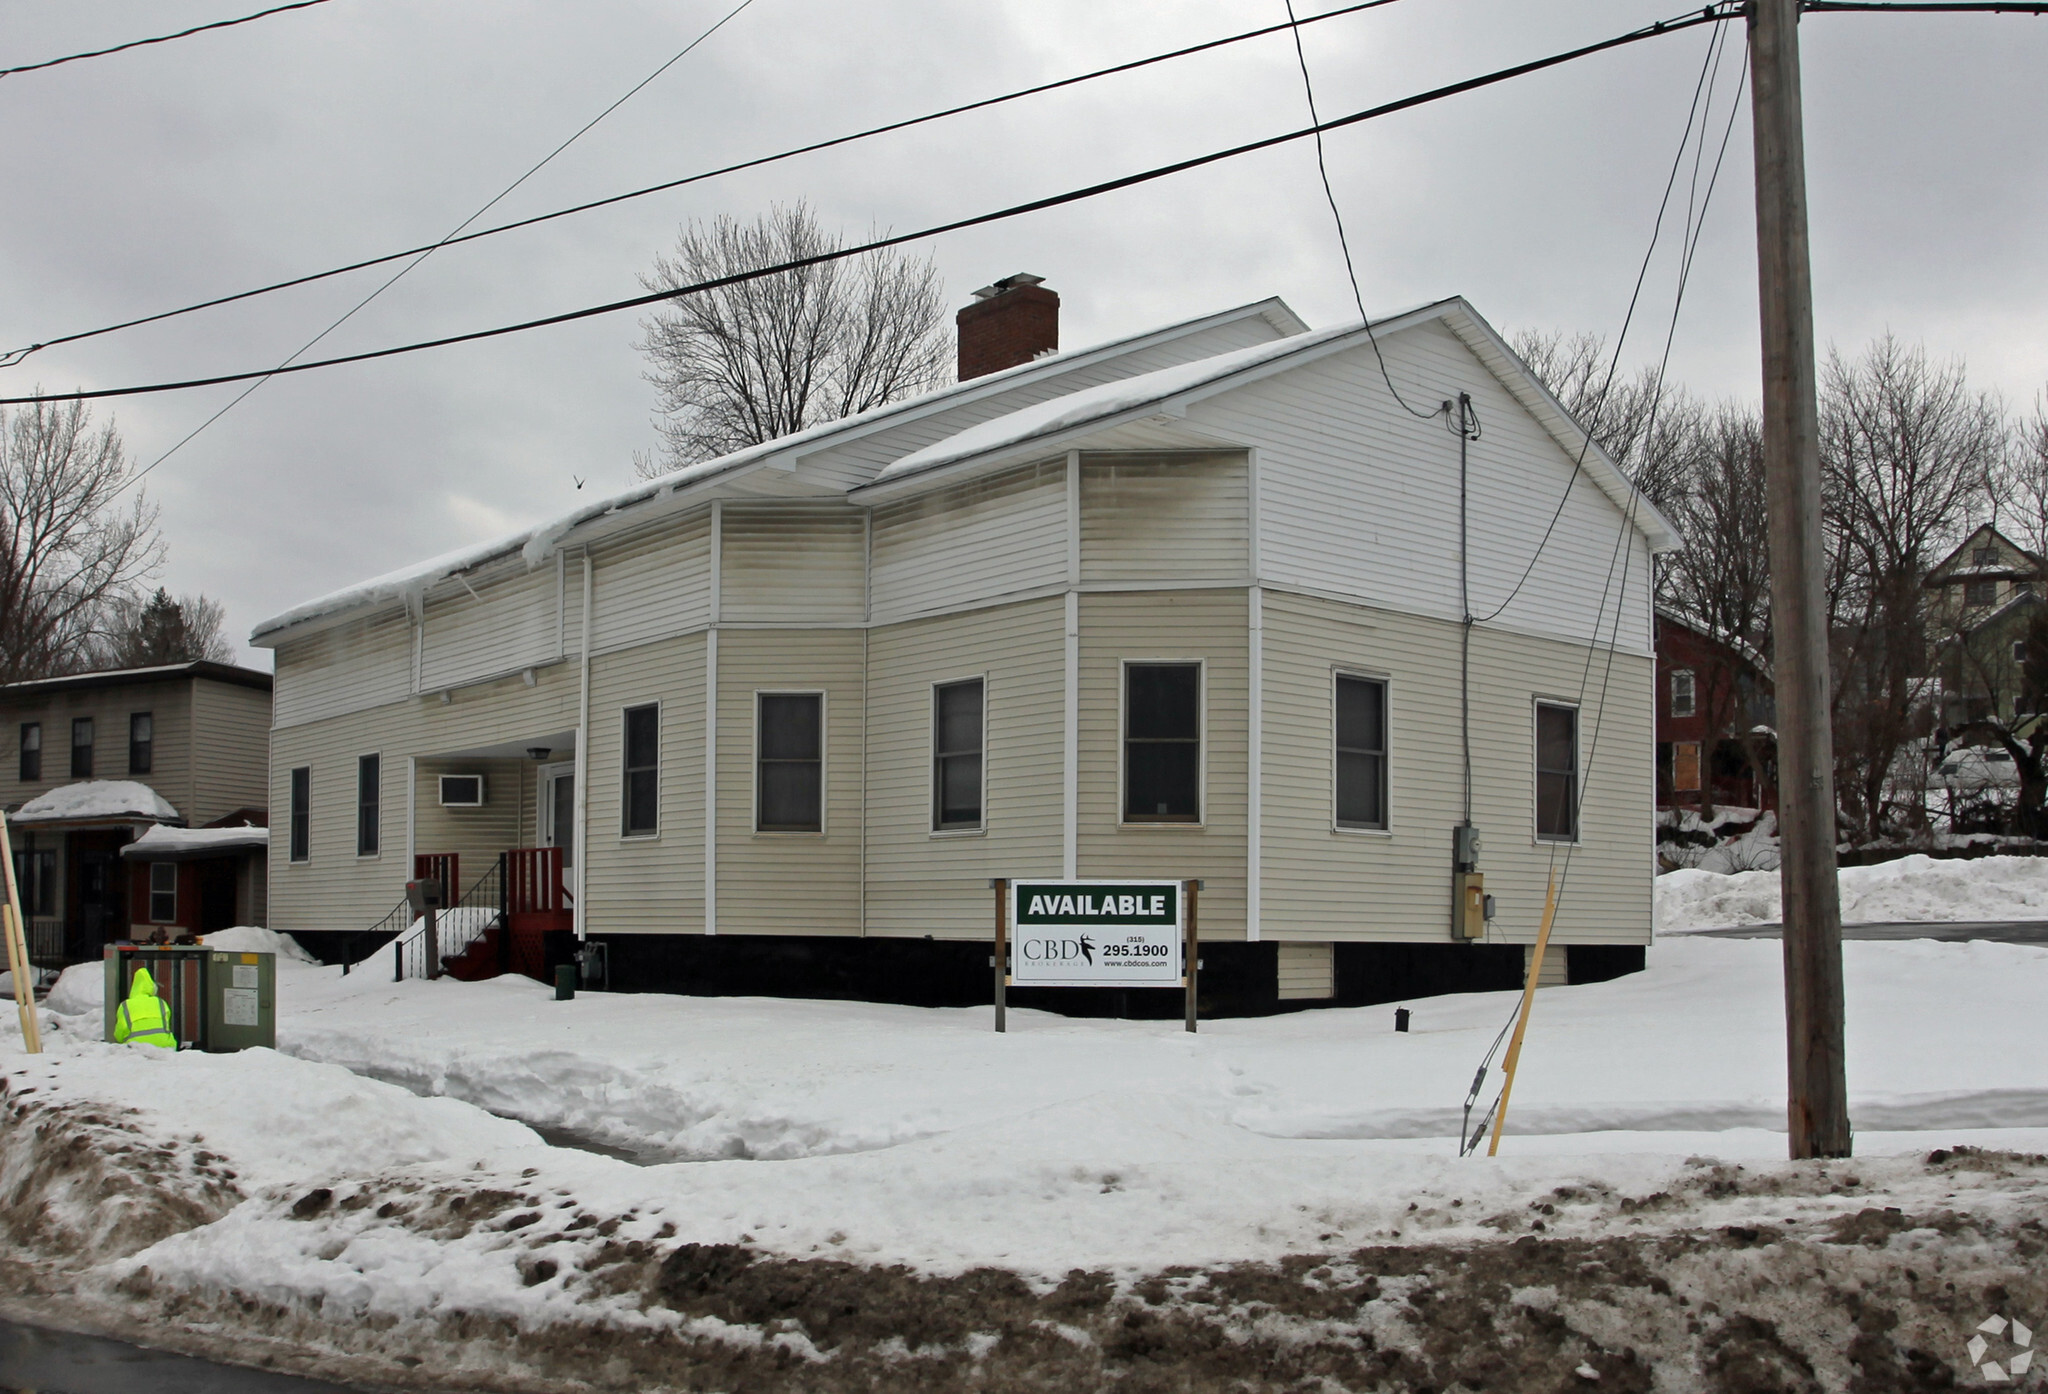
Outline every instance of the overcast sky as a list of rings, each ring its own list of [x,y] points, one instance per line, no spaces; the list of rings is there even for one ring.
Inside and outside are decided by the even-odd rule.
[[[730,8],[734,0],[334,0],[229,30],[0,81],[0,349],[439,238]],[[318,593],[548,516],[632,479],[632,455],[655,445],[634,317],[623,314],[509,338],[274,380],[183,448],[147,480],[169,544],[163,583],[223,599],[236,641],[258,620]],[[1818,337],[1852,351],[1886,330],[1967,362],[1974,381],[2028,410],[2048,378],[2043,227],[2048,224],[2048,21],[2009,16],[1817,15],[1803,24]],[[324,356],[622,299],[683,221],[806,199],[828,227],[915,229],[1295,127],[1306,117],[1291,45],[1283,35],[438,253],[320,345]],[[1330,136],[1331,175],[1373,312],[1460,292],[1500,328],[1617,331],[1711,32],[1703,27]],[[497,222],[1284,18],[1282,1],[759,0],[491,211]],[[1067,348],[1278,293],[1316,326],[1356,317],[1309,147],[1304,142],[1081,204],[947,237],[931,245],[954,304],[999,275],[1030,270],[1062,294]],[[1305,31],[1325,117],[1612,35],[1677,12],[1676,0],[1409,0]],[[390,273],[373,271],[44,353],[0,374],[5,389],[112,386],[269,366],[299,347]],[[1747,106],[1740,113],[1677,330],[1673,377],[1708,396],[1756,397],[1758,364]],[[262,9],[261,0],[0,0],[0,67]],[[153,461],[241,389],[225,387],[106,403],[139,463]],[[1674,268],[1660,260],[1626,359],[1653,359],[1669,317]]]

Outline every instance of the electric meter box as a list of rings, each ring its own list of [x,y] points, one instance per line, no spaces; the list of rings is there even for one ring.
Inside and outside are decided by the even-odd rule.
[[[170,947],[123,945],[105,950],[104,1038],[112,1042],[119,1006],[126,999],[136,970],[147,967],[170,1011],[171,1031],[181,1048],[220,1053],[255,1047],[275,1048],[275,954],[212,949],[203,945]]]

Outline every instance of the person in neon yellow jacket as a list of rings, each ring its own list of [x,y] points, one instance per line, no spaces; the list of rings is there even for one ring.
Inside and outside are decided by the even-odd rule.
[[[158,994],[154,980],[146,968],[137,968],[131,983],[130,994],[117,1011],[113,1039],[118,1043],[137,1043],[175,1050],[178,1044],[170,1029],[169,1007]]]

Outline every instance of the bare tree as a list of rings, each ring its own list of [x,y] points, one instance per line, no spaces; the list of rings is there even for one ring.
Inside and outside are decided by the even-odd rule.
[[[117,497],[130,475],[120,436],[111,422],[94,430],[88,408],[76,403],[36,403],[10,415],[0,410],[0,681],[21,681],[90,667],[113,604],[157,568],[163,558],[155,510],[138,490],[124,505]]]
[[[1853,363],[1831,351],[1820,389],[1824,527],[1827,533],[1837,795],[1846,833],[1858,839],[1884,836],[1900,818],[1918,818],[1891,790],[1895,766],[1911,742],[1931,731],[1935,716],[1927,700],[1930,642],[1923,580],[1928,570],[1989,507],[1990,483],[2007,441],[2004,413],[1992,395],[1971,390],[1961,361],[1932,365],[1920,347],[1907,348],[1886,334]]]
[[[1590,333],[1525,330],[1511,336],[1511,346],[1567,410],[1661,510],[1684,488],[1677,475],[1706,414],[1699,403],[1682,390],[1662,382],[1657,368],[1647,365],[1626,376],[1611,368],[1604,338]]]
[[[148,597],[128,596],[112,603],[107,636],[102,642],[98,666],[116,669],[138,668],[196,661],[232,662],[234,652],[224,632],[225,612],[221,603],[199,594],[173,598],[160,586]]]
[[[888,251],[824,262],[663,302],[644,322],[640,348],[651,360],[647,378],[658,388],[664,449],[660,461],[640,460],[639,472],[647,478],[921,392],[944,380],[951,346],[943,331],[943,288],[933,263]],[[667,290],[837,250],[844,243],[823,231],[801,202],[744,224],[723,215],[707,225],[693,221],[642,282],[651,290]]]

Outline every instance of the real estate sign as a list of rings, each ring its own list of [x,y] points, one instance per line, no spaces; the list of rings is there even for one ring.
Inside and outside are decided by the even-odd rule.
[[[1184,986],[1184,898],[1179,881],[1018,881],[1011,883],[1010,923],[1014,926],[1010,957],[1010,979],[1016,986],[1173,987]]]

